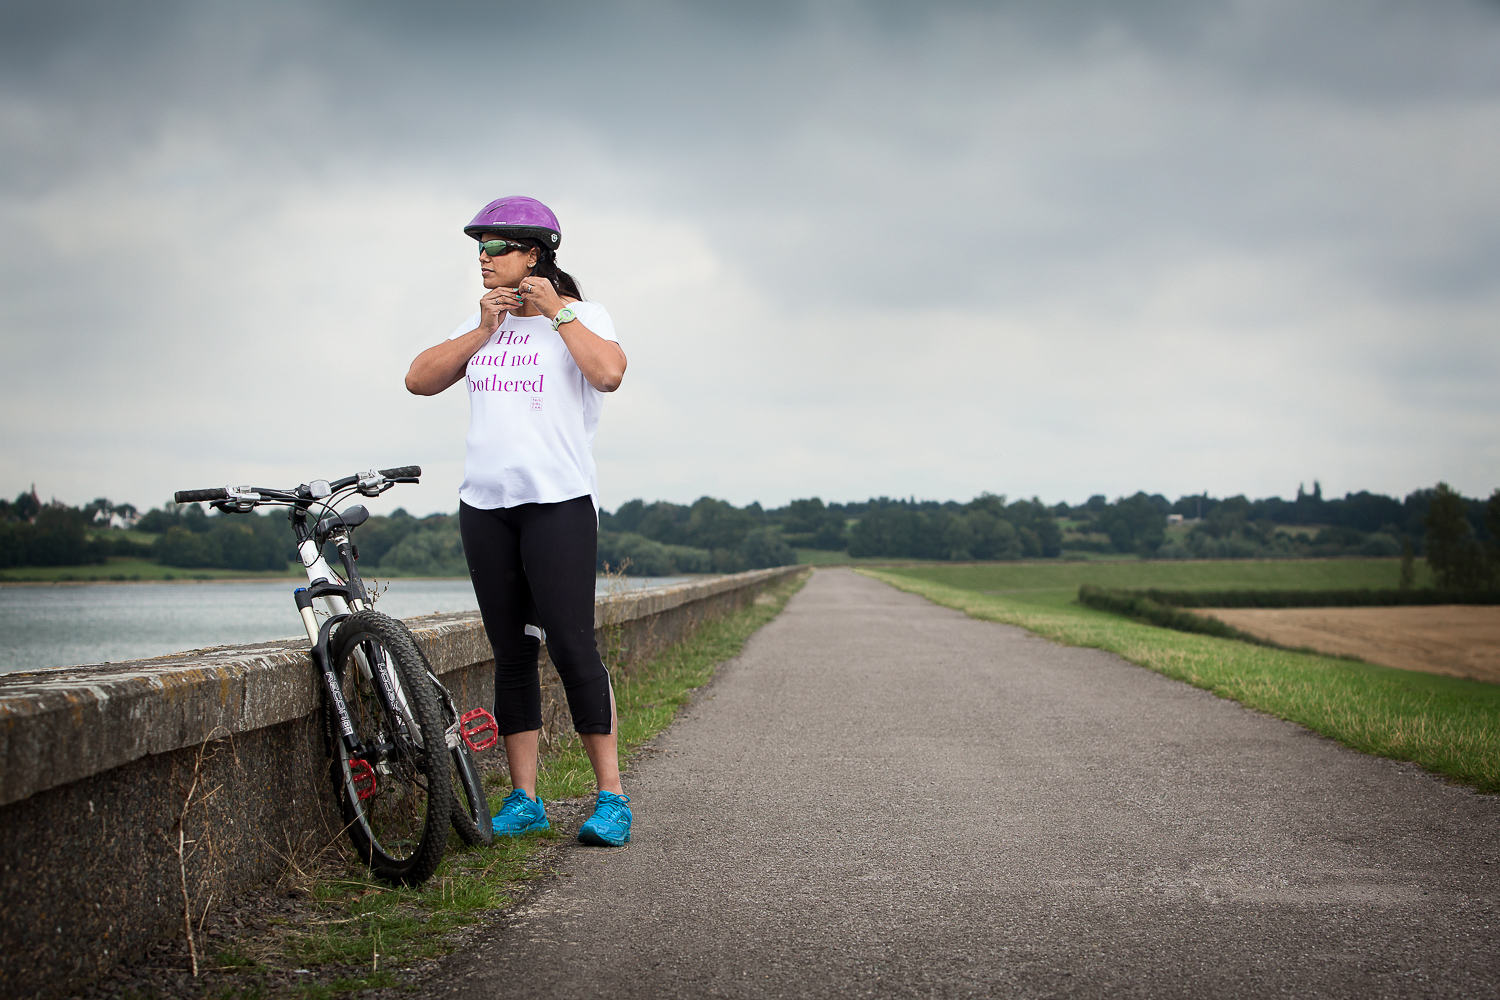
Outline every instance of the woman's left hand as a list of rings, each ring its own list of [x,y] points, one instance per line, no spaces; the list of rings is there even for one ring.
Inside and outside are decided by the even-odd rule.
[[[555,318],[556,314],[565,304],[554,288],[550,280],[546,278],[532,276],[521,279],[518,283],[519,297],[523,305],[533,306],[549,319]]]

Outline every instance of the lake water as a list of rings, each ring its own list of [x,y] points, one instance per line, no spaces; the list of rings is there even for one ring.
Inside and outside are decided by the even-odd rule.
[[[50,586],[15,585],[0,587],[0,673],[149,657],[202,647],[256,642],[304,635],[292,597],[295,580],[269,582],[178,582]],[[378,609],[397,618],[478,609],[470,581],[395,579],[378,599]],[[687,578],[627,577],[627,585],[634,588],[681,582]],[[602,594],[609,585],[601,579],[597,588]]]

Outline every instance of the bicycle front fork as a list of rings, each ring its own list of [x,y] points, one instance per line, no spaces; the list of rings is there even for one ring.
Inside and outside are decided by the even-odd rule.
[[[362,749],[354,731],[353,724],[329,655],[329,638],[332,628],[348,614],[331,616],[320,625],[313,610],[311,593],[305,588],[298,588],[293,595],[312,644],[311,654],[315,665],[321,676],[328,702],[334,709],[341,738],[348,755],[356,756]]]

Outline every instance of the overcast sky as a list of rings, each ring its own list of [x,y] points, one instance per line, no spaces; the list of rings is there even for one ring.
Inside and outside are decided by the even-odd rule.
[[[456,509],[468,405],[459,386],[434,399],[409,396],[401,383],[410,360],[472,312],[482,289],[465,223],[491,198],[526,193],[549,203],[563,221],[561,261],[613,315],[631,364],[622,388],[608,399],[595,449],[606,508],[630,499],[849,500],[885,495],[965,500],[983,491],[1077,502],[1094,493],[1293,495],[1299,483],[1401,494],[1445,479],[1471,496],[1500,487],[1500,6],[1490,2],[834,3],[72,3],[0,3],[0,383],[5,431],[0,492],[158,505],[173,489],[245,482],[274,486],[398,463],[425,466],[425,484],[389,496],[416,513]]]

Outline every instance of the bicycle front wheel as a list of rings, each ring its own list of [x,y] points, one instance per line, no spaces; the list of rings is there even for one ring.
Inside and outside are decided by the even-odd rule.
[[[449,756],[441,710],[409,632],[399,621],[367,609],[354,614],[340,624],[331,645],[334,668],[361,749],[355,756],[336,738],[337,757],[333,766],[333,777],[352,842],[373,873],[386,881],[418,886],[432,874],[444,855],[453,801]]]

